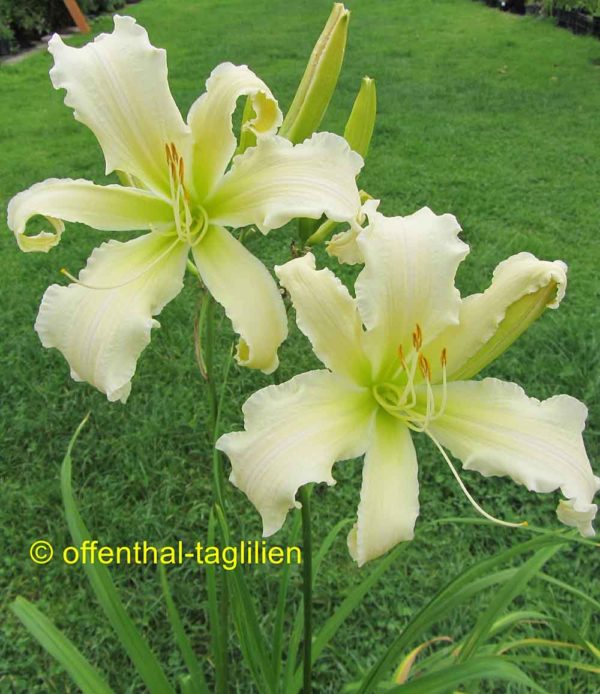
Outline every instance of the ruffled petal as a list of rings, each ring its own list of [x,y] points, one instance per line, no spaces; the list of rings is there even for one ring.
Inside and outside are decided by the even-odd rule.
[[[304,256],[275,267],[275,271],[281,283],[290,294],[296,313],[296,320],[299,327],[310,340],[314,351],[324,365],[336,373],[347,376],[358,383],[367,385],[370,378],[370,366],[362,348],[362,340],[363,330],[355,301],[341,282],[329,269],[316,270],[315,259],[311,252]]]
[[[14,196],[8,205],[7,224],[14,233],[19,246],[24,252],[35,251],[46,252],[59,243],[64,227],[63,221],[79,222],[100,230],[144,230],[173,222],[173,211],[169,204],[149,191],[115,185],[100,186],[86,180],[58,179],[47,179]],[[26,223],[35,215],[45,216],[55,232],[43,231],[34,236],[26,236]]]
[[[121,170],[133,175],[152,189],[169,193],[169,173],[165,152],[165,143],[175,143],[180,150],[189,133],[170,92],[167,79],[166,51],[151,46],[146,31],[130,16],[114,16],[114,31],[110,34],[101,34],[93,41],[80,48],[67,46],[58,35],[54,35],[48,45],[56,63],[49,73],[54,87],[67,89],[65,104],[73,108],[75,118],[89,127],[98,139],[106,159],[106,172]]]
[[[344,231],[336,234],[326,243],[326,250],[329,255],[337,258],[340,263],[352,265],[363,263],[364,259],[357,242],[358,237],[360,230],[354,226]]]
[[[530,253],[519,253],[500,263],[494,272],[491,285],[484,293],[471,295],[463,300],[460,309],[458,325],[448,326],[426,350],[431,357],[434,381],[441,379],[441,373],[439,357],[442,349],[446,348],[447,377],[454,380],[465,380],[471,378],[508,348],[547,308],[557,308],[565,293],[567,281],[567,266],[560,261],[549,262],[539,260]]]
[[[260,137],[273,135],[281,124],[283,117],[276,100],[265,83],[261,80],[245,65],[234,65],[230,63],[224,63],[217,66],[212,72],[206,84],[206,92],[197,99],[192,106],[188,115],[188,123],[191,129],[194,143],[192,161],[195,191],[198,199],[203,200],[214,188],[216,184],[222,177],[236,149],[237,142],[233,129],[232,118],[238,98],[242,96],[250,96],[255,117],[246,122],[243,127]]]
[[[79,281],[88,286],[73,283],[68,286],[52,285],[45,292],[35,326],[43,345],[48,348],[56,346],[70,365],[72,378],[90,383],[107,395],[108,400],[125,402],[130,392],[137,359],[150,340],[151,329],[160,325],[153,317],[181,291],[188,249],[173,236],[151,233],[125,243],[113,241],[103,244],[93,251],[84,270],[79,274]]]
[[[287,318],[281,295],[274,280],[264,265],[226,230],[217,226],[211,226],[202,241],[193,248],[193,256],[199,272],[209,291],[224,308],[235,330],[240,336],[236,357],[241,365],[271,373],[278,365],[277,349],[287,336]]]
[[[283,525],[288,510],[296,506],[295,495],[300,486],[310,482],[325,482],[333,486],[332,468],[335,461],[357,457],[364,453],[369,436],[373,411],[373,402],[367,390],[354,387],[345,380],[325,370],[303,373],[280,385],[266,387],[252,395],[243,407],[246,430],[222,435],[215,446],[229,456],[232,465],[231,482],[245,493],[261,514],[264,536],[272,535]]]
[[[367,449],[363,470],[363,478],[357,522],[348,535],[348,544],[351,555],[361,567],[365,562],[379,557],[401,541],[412,540],[414,533],[414,526],[419,513],[419,492],[417,459],[409,429],[396,419],[381,411],[377,415],[373,439]]]
[[[318,219],[324,214],[333,221],[343,222],[356,218],[360,209],[360,198],[355,179],[363,164],[362,157],[351,151],[345,139],[330,133],[318,133],[298,146],[279,136],[259,139],[257,146],[234,158],[232,168],[204,204],[212,222],[235,228],[254,224],[264,233],[281,226],[296,217]]]
[[[361,213],[359,218],[360,224],[353,223],[350,228],[334,235],[326,244],[326,250],[329,256],[336,257],[340,263],[353,265],[364,263],[364,259],[362,251],[358,243],[358,238],[363,229],[362,226],[366,218],[370,218],[375,214],[380,203],[380,200],[370,198],[366,200],[361,209]]]
[[[597,504],[578,503],[573,500],[560,500],[556,512],[559,521],[568,526],[572,527],[576,527],[583,536],[588,537],[594,536],[595,532],[592,524],[597,513],[598,508]]]
[[[461,229],[454,216],[447,214],[438,216],[426,207],[409,216],[387,218],[374,210],[369,215],[370,225],[359,233],[357,242],[363,254],[365,265],[355,284],[356,296],[360,313],[367,332],[366,338],[377,380],[392,366],[396,368],[398,348],[401,344],[405,354],[412,349],[411,335],[419,324],[425,345],[449,325],[458,323],[460,295],[454,284],[454,278],[459,264],[470,250],[457,236]]]
[[[447,404],[443,415],[429,424],[429,429],[443,447],[447,447],[455,457],[461,460],[465,469],[476,470],[485,476],[507,475],[530,490],[545,493],[560,489],[569,502],[569,507],[559,507],[559,519],[567,519],[567,508],[585,516],[585,522],[579,526],[585,534],[593,533],[591,522],[596,510],[592,502],[594,494],[600,487],[600,479],[594,476],[584,446],[582,435],[588,411],[584,404],[567,395],[558,395],[543,401],[527,397],[522,388],[515,384],[488,378],[481,381],[455,382],[447,385]],[[433,386],[438,404],[442,399],[441,386]]]

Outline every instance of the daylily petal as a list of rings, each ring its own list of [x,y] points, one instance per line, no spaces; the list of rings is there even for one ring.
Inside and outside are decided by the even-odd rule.
[[[556,511],[558,519],[563,523],[568,526],[577,528],[583,536],[589,537],[593,536],[595,532],[592,524],[597,513],[598,508],[597,504],[592,504],[578,503],[573,500],[560,500]]]
[[[202,200],[212,191],[215,185],[222,177],[236,149],[237,141],[233,131],[232,118],[238,98],[243,95],[250,96],[255,114],[254,118],[245,123],[244,127],[250,130],[260,137],[274,134],[282,123],[283,117],[276,100],[267,86],[245,65],[236,66],[231,63],[224,63],[217,66],[212,72],[206,84],[206,92],[197,99],[192,106],[188,115],[188,123],[191,128],[194,142],[192,157],[195,189],[198,199]]]
[[[458,323],[460,296],[453,283],[458,265],[470,250],[457,236],[461,229],[454,216],[447,214],[438,216],[426,207],[409,216],[388,218],[377,212],[370,212],[370,225],[360,232],[357,242],[365,258],[365,266],[358,277],[355,286],[356,296],[361,317],[368,332],[366,337],[375,371],[381,375],[392,364],[397,365],[397,349],[401,344],[406,352],[412,348],[411,335],[419,324],[426,345],[446,326]]]
[[[146,230],[154,226],[172,222],[173,214],[171,206],[162,199],[148,191],[116,185],[100,186],[82,179],[47,179],[14,196],[8,206],[7,222],[9,227],[15,234],[18,245],[24,251],[48,251],[59,242],[64,226],[63,221],[83,223],[100,230]],[[26,236],[27,220],[36,215],[44,215],[54,228],[54,234],[44,231],[34,236]]]
[[[369,391],[351,385],[348,381],[324,370],[303,373],[283,384],[264,388],[251,396],[244,405],[245,431],[226,434],[217,441],[216,447],[228,455],[233,467],[230,481],[245,493],[261,514],[264,536],[271,535],[283,525],[288,510],[296,506],[295,495],[300,486],[310,482],[325,482],[333,486],[332,468],[335,461],[357,457],[365,451],[372,419],[373,405]]]
[[[326,243],[326,250],[329,255],[337,258],[340,263],[352,265],[363,263],[364,259],[361,251],[357,243],[358,236],[360,232],[357,228],[352,227],[344,231],[336,234]]]
[[[314,254],[310,253],[274,268],[281,283],[290,294],[296,313],[296,321],[300,329],[310,340],[314,351],[324,365],[336,373],[348,376],[357,383],[366,384],[370,377],[370,367],[361,345],[363,330],[355,301],[341,282],[329,269],[316,270]]]
[[[199,272],[208,289],[218,302],[223,305],[235,331],[241,336],[236,355],[239,364],[271,373],[278,365],[277,349],[287,336],[287,318],[281,295],[274,280],[264,265],[226,230],[218,226],[211,226],[202,241],[193,248],[193,256]]]
[[[582,433],[588,411],[584,404],[567,395],[558,395],[543,401],[527,397],[522,388],[515,384],[488,378],[481,381],[455,382],[447,385],[447,402],[443,415],[429,423],[429,429],[439,442],[461,460],[465,469],[476,470],[485,476],[507,475],[530,490],[540,492],[550,492],[559,488],[577,511],[588,512],[595,492],[600,488],[600,479],[594,476],[583,444]],[[437,402],[442,401],[441,386],[433,386]],[[593,532],[589,516],[584,534]]]
[[[364,263],[364,259],[362,251],[358,243],[358,238],[363,229],[358,223],[352,223],[350,228],[345,231],[336,234],[326,243],[326,250],[329,255],[337,258],[340,263],[353,265],[357,264]],[[359,219],[361,224],[365,221],[365,218],[373,218],[381,200],[369,198],[365,202],[362,207]]]
[[[68,286],[52,285],[45,291],[35,327],[44,346],[58,348],[71,366],[71,376],[77,381],[86,381],[105,393],[110,401],[120,400],[125,403],[131,388],[130,381],[135,371],[137,359],[150,340],[151,329],[160,325],[153,317],[181,291],[188,249],[172,235],[151,233],[125,243],[113,241],[103,244],[93,251],[84,270],[79,274],[79,280],[89,287],[73,284]]]
[[[181,148],[182,142],[189,133],[170,92],[167,79],[166,51],[151,46],[146,30],[131,17],[114,16],[114,31],[110,34],[101,34],[92,42],[80,48],[67,46],[58,35],[54,35],[47,46],[56,63],[49,73],[54,87],[67,89],[65,104],[73,108],[75,118],[89,127],[95,134],[103,150],[106,162],[106,172],[121,170],[133,175],[155,190],[169,193],[169,173],[165,153],[165,144],[173,142]]]
[[[401,541],[412,540],[414,533],[414,526],[419,513],[419,491],[417,458],[408,427],[381,410],[377,416],[373,440],[367,449],[363,470],[361,497],[358,512],[358,520],[348,535],[348,546],[352,556],[361,567],[365,562],[379,557]]]
[[[355,179],[363,164],[362,158],[351,150],[344,139],[331,133],[318,133],[301,144],[293,145],[286,139],[276,136],[258,141],[257,146],[234,158],[232,167],[204,205],[212,222],[227,226],[238,227],[254,224],[264,233],[281,226],[296,217],[318,219],[324,214],[331,220],[342,222],[355,218],[360,210],[360,199]]]
[[[560,261],[549,262],[539,260],[530,253],[519,253],[500,263],[494,271],[492,283],[484,293],[471,295],[463,300],[460,309],[458,325],[448,326],[425,351],[430,355],[434,381],[439,381],[441,373],[439,355],[442,349],[446,348],[447,378],[454,380],[465,380],[471,378],[508,348],[546,308],[557,308],[565,293],[567,281],[566,265]]]

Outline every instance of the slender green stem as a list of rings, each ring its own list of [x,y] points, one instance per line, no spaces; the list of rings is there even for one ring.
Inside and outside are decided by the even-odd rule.
[[[202,309],[206,311],[201,322],[200,330],[204,329],[204,335],[202,340],[203,350],[203,362],[205,367],[209,406],[209,430],[211,443],[213,447],[212,467],[214,496],[217,504],[224,513],[225,480],[223,463],[219,452],[214,446],[219,435],[220,417],[226,383],[232,358],[232,351],[230,351],[225,367],[221,392],[219,396],[217,385],[215,355],[215,313],[216,303],[212,296],[207,292],[204,298],[205,305]],[[229,621],[229,592],[226,580],[221,576],[221,588],[217,614],[213,614],[213,618],[218,619],[219,625],[215,626],[217,643],[216,647],[221,657],[217,659],[218,663],[216,674],[216,694],[226,694],[229,690],[228,672],[229,668],[227,657]]]
[[[300,488],[300,499],[302,506],[301,512],[302,516],[303,546],[303,598],[304,620],[303,667],[303,694],[312,694],[312,550],[310,504],[310,488],[307,484]]]
[[[209,399],[211,430],[211,439],[214,439],[215,433],[215,428],[217,419],[218,401],[217,389],[215,380],[214,349],[215,332],[214,327],[216,302],[208,292],[204,300],[207,304],[205,323],[204,350],[204,359],[206,367],[209,395]]]

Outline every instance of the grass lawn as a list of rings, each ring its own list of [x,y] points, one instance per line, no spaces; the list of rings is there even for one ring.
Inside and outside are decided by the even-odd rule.
[[[343,75],[323,128],[341,132],[363,74],[377,80],[379,111],[373,144],[360,185],[381,200],[385,214],[408,214],[423,206],[457,215],[472,252],[459,271],[458,284],[463,294],[484,290],[497,263],[520,250],[569,263],[569,290],[559,312],[549,312],[484,374],[517,381],[539,399],[566,392],[587,402],[590,412],[585,439],[592,462],[600,451],[600,281],[599,205],[600,157],[600,42],[556,29],[551,21],[505,15],[470,0],[347,0],[353,14]],[[188,275],[184,292],[161,313],[161,325],[139,363],[128,405],[111,404],[90,386],[73,383],[61,354],[43,349],[32,327],[43,292],[65,266],[74,274],[106,235],[69,224],[60,246],[48,254],[21,254],[7,228],[0,237],[2,276],[1,442],[0,575],[3,604],[22,594],[43,609],[103,671],[117,692],[144,692],[94,600],[81,569],[58,562],[36,567],[27,556],[30,542],[44,537],[58,547],[70,544],[61,506],[58,470],[68,439],[86,411],[93,413],[74,454],[74,482],[84,519],[103,544],[120,545],[142,540],[164,544],[205,540],[210,502],[210,461],[205,394],[194,360],[192,333],[197,301],[196,280]],[[329,0],[227,0],[146,0],[127,8],[148,30],[153,44],[167,48],[172,92],[184,114],[203,88],[206,77],[218,62],[246,63],[268,83],[285,111],[330,8]],[[420,440],[421,516],[414,541],[354,614],[315,668],[315,692],[333,694],[372,664],[404,622],[453,575],[466,566],[526,538],[526,531],[474,525],[430,525],[433,519],[474,514],[439,455]],[[42,52],[0,70],[1,203],[35,182],[51,177],[81,177],[107,183],[101,151],[91,133],[75,120],[49,82],[50,56]],[[75,692],[73,684],[2,605],[3,637],[0,643],[0,692]],[[117,567],[111,571],[131,612],[172,675],[183,671],[167,624],[156,571],[149,567]],[[506,479],[485,479],[466,471],[463,479],[491,513],[556,527],[556,495],[535,496]],[[360,488],[360,464],[349,462],[336,466],[337,487],[315,490],[313,509],[317,545],[337,520],[354,516]],[[199,654],[208,653],[206,595],[202,568],[187,564],[170,572],[172,588]],[[315,587],[316,621],[321,622],[361,578],[339,537]],[[585,637],[598,642],[600,636],[590,608],[548,583],[532,582],[521,605],[543,611],[549,604]],[[546,566],[549,573],[591,595],[598,584],[599,562],[587,546],[564,549]],[[270,378],[232,368],[224,430],[241,427],[241,402]],[[318,365],[305,338],[295,328],[280,353],[282,380]],[[538,677],[551,693],[586,694],[594,690],[592,675],[551,666]],[[260,538],[259,515],[234,488],[229,495],[238,539]],[[248,571],[250,584],[267,617],[276,597],[278,567]],[[284,229],[251,246],[271,266],[288,258],[292,229]],[[459,637],[473,621],[481,604],[475,603],[435,633]],[[252,691],[238,658],[234,658],[239,693]],[[231,339],[228,323],[223,321],[220,342],[225,351]],[[111,30],[110,17],[94,21],[94,32]],[[292,519],[273,541],[286,543]],[[295,570],[291,595],[297,597],[301,574]]]

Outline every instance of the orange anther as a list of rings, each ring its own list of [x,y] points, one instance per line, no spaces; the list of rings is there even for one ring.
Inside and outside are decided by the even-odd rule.
[[[440,358],[441,366],[444,367],[447,365],[447,351],[445,347],[442,350]]]
[[[431,371],[429,363],[426,357],[420,352],[418,360],[418,365],[421,372],[423,376],[426,380],[431,380]]]
[[[417,350],[420,350],[422,343],[422,332],[419,324],[416,324],[415,330],[412,335],[414,348]]]

